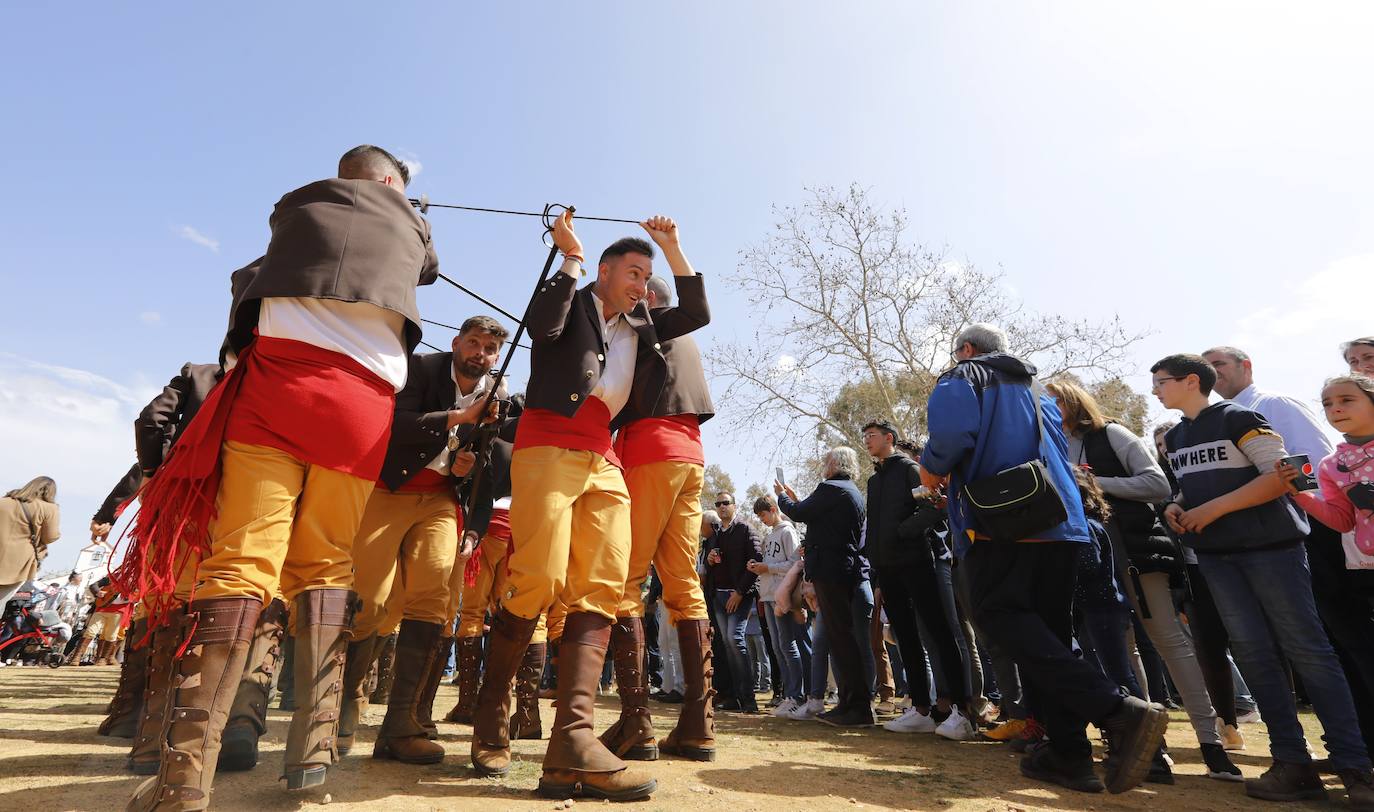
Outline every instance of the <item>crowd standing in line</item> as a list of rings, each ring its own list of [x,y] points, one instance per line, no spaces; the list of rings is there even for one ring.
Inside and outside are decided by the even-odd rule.
[[[440,722],[472,726],[470,761],[480,776],[510,772],[512,738],[543,739],[540,698],[557,699],[538,791],[549,798],[644,799],[657,788],[650,771],[629,762],[715,759],[715,712],[772,713],[777,718],[962,741],[985,738],[1022,751],[1021,774],[1081,792],[1124,792],[1145,782],[1173,783],[1164,700],[1182,702],[1210,779],[1243,783],[1248,796],[1277,801],[1325,798],[1322,773],[1339,776],[1355,808],[1374,809],[1374,378],[1374,337],[1341,348],[1350,373],[1331,378],[1320,394],[1327,423],[1345,439],[1335,447],[1303,400],[1255,389],[1253,359],[1235,346],[1168,356],[1152,366],[1152,392],[1183,418],[1140,439],[1073,380],[1042,381],[994,324],[966,326],[926,405],[926,437],[905,437],[880,414],[861,428],[865,454],[835,446],[820,459],[821,481],[805,498],[783,482],[743,507],[730,492],[705,496],[700,425],[715,412],[692,333],[710,320],[703,280],[685,258],[674,221],[656,216],[600,254],[594,283],[578,288],[586,253],[567,213],[551,229],[563,262],[536,292],[524,324],[533,346],[527,391],[513,397],[493,374],[511,331],[484,314],[464,321],[448,352],[420,354],[415,288],[438,276],[428,225],[404,196],[409,172],[390,152],[365,144],[340,159],[338,175],[290,192],[276,204],[266,253],[232,275],[228,330],[216,364],[187,364],[136,421],[136,460],[91,522],[93,537],[104,538],[127,503],[139,499],[129,557],[100,587],[74,657],[95,643],[97,663],[122,659],[120,684],[99,732],[132,739],[128,769],[146,775],[128,809],[205,810],[216,770],[254,769],[272,690],[293,708],[283,776],[289,791],[318,788],[353,744],[369,700],[388,704],[371,756],[417,765],[444,761],[432,703],[446,673],[459,685],[459,703]],[[30,579],[59,530],[55,483],[42,476],[0,498],[0,595],[5,601]],[[1247,781],[1226,753],[1246,747],[1242,727],[1260,716],[1270,731],[1272,766]],[[1298,695],[1315,709],[1330,757],[1315,762],[1297,719]],[[594,699],[611,679],[621,714],[599,737],[594,732]],[[52,606],[74,619],[79,583],[52,588]],[[680,706],[675,726],[660,738],[652,702]],[[1106,741],[1100,774],[1087,727]],[[653,271],[660,252],[674,284]]]

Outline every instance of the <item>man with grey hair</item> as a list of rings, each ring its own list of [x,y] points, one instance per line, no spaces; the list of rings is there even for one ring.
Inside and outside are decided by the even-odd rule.
[[[1036,367],[1008,353],[1005,333],[994,325],[974,324],[959,333],[954,344],[955,367],[940,376],[926,406],[929,437],[920,461],[922,484],[934,490],[948,485],[950,540],[967,573],[974,624],[1017,662],[1033,715],[1043,724],[1050,741],[1020,762],[1023,775],[1083,792],[1101,792],[1105,783],[1094,773],[1091,746],[1085,734],[1087,721],[1093,721],[1109,738],[1105,788],[1116,794],[1140,785],[1163,738],[1169,717],[1163,707],[1126,695],[1096,667],[1074,656],[1070,647],[1073,634],[1072,601],[1079,544],[1092,542],[1075,476],[1068,459],[1060,411],[1036,380]],[[1036,460],[1041,461],[1051,486],[1062,500],[1065,517],[1059,524],[1020,539],[994,538],[977,514],[964,486]]]
[[[824,723],[844,727],[872,726],[874,719],[871,703],[874,669],[869,633],[874,604],[867,562],[860,554],[865,513],[863,497],[854,482],[858,475],[858,458],[853,448],[839,447],[831,449],[823,458],[823,480],[805,500],[799,500],[793,488],[774,482],[779,509],[791,520],[807,524],[803,565],[806,578],[813,584],[822,615],[837,687],[838,701],[836,707],[813,717]],[[810,718],[810,703],[789,716],[794,719]],[[813,694],[823,679],[812,685]]]

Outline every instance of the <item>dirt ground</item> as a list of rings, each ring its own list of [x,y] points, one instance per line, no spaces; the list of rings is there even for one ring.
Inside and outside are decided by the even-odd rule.
[[[948,742],[933,736],[903,736],[876,728],[845,732],[819,724],[726,714],[717,717],[718,755],[712,764],[665,759],[644,766],[659,780],[653,799],[629,807],[647,810],[921,809],[996,812],[1039,809],[1100,810],[1235,810],[1253,807],[1240,785],[1206,779],[1196,743],[1184,717],[1176,712],[1167,739],[1176,763],[1176,786],[1150,785],[1122,795],[1081,795],[1021,778],[1015,756],[1002,744]],[[121,810],[141,779],[124,771],[128,741],[98,737],[94,731],[115,685],[118,670],[111,667],[17,668],[0,668],[0,810]],[[545,742],[517,741],[515,769],[503,780],[476,778],[467,760],[469,728],[441,722],[441,741],[450,753],[443,764],[418,767],[370,759],[372,734],[385,709],[370,708],[353,752],[334,768],[325,787],[308,794],[288,794],[278,781],[289,713],[273,710],[260,764],[252,773],[221,773],[215,781],[214,810],[379,809],[459,810],[466,809],[552,810],[559,804],[533,795]],[[1267,739],[1260,724],[1245,728],[1249,749],[1232,755],[1248,776],[1258,775],[1267,764]],[[613,722],[617,700],[606,696],[598,704],[598,726],[603,728]],[[443,685],[435,707],[440,714],[452,706],[457,689]],[[1310,714],[1303,717],[1315,748],[1321,745],[1317,726]],[[655,705],[666,731],[677,708]],[[542,704],[546,730],[553,717],[549,701]],[[1337,784],[1331,797],[1345,803]],[[1313,803],[1285,809],[1319,808]]]

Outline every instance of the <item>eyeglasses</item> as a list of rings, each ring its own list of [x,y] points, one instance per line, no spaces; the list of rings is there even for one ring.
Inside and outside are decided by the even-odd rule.
[[[1189,376],[1171,376],[1163,378],[1152,379],[1151,391],[1158,391],[1165,382],[1172,381],[1180,381],[1185,379]]]
[[[713,504],[717,507],[722,507],[729,506],[733,504],[733,502],[727,501],[718,501]]]

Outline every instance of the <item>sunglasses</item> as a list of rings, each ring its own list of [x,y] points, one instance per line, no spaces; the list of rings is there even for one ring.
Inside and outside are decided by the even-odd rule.
[[[733,502],[727,501],[718,501],[713,504],[717,507],[722,507],[729,506],[733,504]]]

